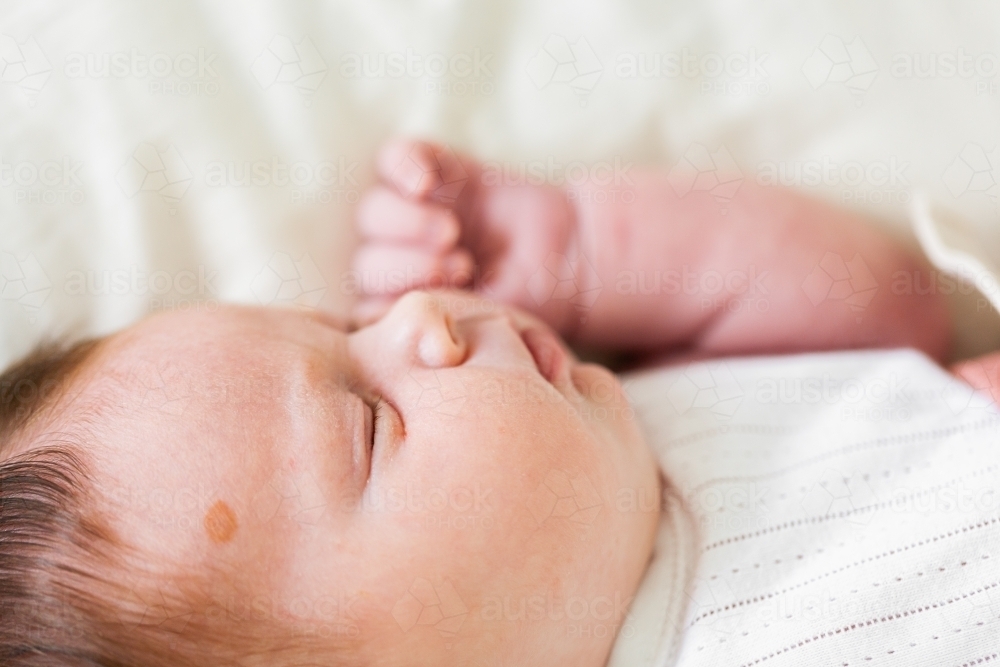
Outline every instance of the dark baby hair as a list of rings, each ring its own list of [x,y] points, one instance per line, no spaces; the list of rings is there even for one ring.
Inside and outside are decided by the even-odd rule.
[[[81,563],[100,564],[118,540],[105,524],[85,513],[86,471],[73,445],[52,434],[44,442],[12,456],[15,441],[57,401],[68,381],[98,343],[89,341],[69,346],[45,345],[0,375],[0,665],[89,665],[102,663],[88,639],[92,634],[87,613],[100,604],[87,593],[92,575]]]

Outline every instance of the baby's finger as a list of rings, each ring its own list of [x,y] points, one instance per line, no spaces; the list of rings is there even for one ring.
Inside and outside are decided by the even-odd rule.
[[[385,295],[398,294],[414,289],[429,287],[456,287],[464,285],[471,281],[473,264],[472,256],[465,249],[457,249],[442,255],[407,246],[379,245],[362,246],[354,255],[353,265],[359,293],[367,295]]]
[[[434,201],[450,205],[456,202],[476,170],[474,163],[460,157],[448,147],[421,141],[395,140],[388,143],[380,152],[376,162],[377,171],[384,180],[395,187],[402,196],[419,201]]]
[[[459,223],[454,213],[446,208],[430,204],[422,204],[404,199],[386,187],[376,187],[364,196],[359,205],[356,215],[356,225],[363,238],[387,242],[421,244],[431,249],[440,250],[452,247],[457,241],[460,231]]]
[[[395,186],[402,195],[418,200],[424,199],[440,185],[439,167],[435,152],[436,146],[429,143],[405,139],[391,140],[380,150],[376,162],[378,173],[385,181]]]

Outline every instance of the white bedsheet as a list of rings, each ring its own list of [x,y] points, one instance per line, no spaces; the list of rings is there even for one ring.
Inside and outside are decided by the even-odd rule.
[[[1000,654],[1000,479],[1000,413],[990,400],[953,378],[921,353],[904,351],[850,352],[711,361],[627,376],[625,384],[674,492],[662,523],[657,553],[614,650],[612,667],[861,665],[958,666],[996,660]]]
[[[0,366],[52,333],[99,334],[124,326],[154,309],[212,306],[222,300],[256,303],[292,302],[343,311],[351,296],[340,287],[353,242],[349,227],[352,203],[372,178],[372,155],[383,139],[398,132],[430,136],[492,160],[554,165],[556,177],[573,161],[649,162],[711,171],[718,163],[733,159],[746,179],[786,175],[797,188],[864,210],[905,234],[910,188],[925,190],[936,210],[966,222],[980,250],[998,257],[996,194],[1000,77],[996,73],[1000,8],[991,3],[833,2],[761,3],[561,2],[240,2],[221,0],[129,3],[123,0],[42,0],[0,5]],[[961,354],[988,349],[1000,343],[1000,329],[972,295],[963,301]]]

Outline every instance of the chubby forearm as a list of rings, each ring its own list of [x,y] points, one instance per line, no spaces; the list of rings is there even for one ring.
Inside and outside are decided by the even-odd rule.
[[[673,348],[687,348],[710,354],[768,353],[860,347],[913,346],[941,359],[950,345],[950,320],[942,296],[920,288],[935,278],[927,262],[850,213],[786,189],[743,183],[730,201],[719,201],[703,190],[679,195],[663,171],[648,170],[632,176],[632,183],[608,187],[585,186],[569,193],[576,210],[582,257],[595,269],[590,279],[601,288],[573,334],[581,344],[655,352]]]

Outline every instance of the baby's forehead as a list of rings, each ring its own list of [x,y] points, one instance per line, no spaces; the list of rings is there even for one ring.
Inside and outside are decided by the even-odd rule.
[[[186,317],[168,316],[151,318],[104,340],[73,388],[66,421],[87,421],[117,448],[123,435],[158,442],[167,431],[187,438],[214,439],[229,443],[253,429],[271,433],[290,429],[295,419],[324,420],[338,433],[356,418],[358,378],[349,356],[346,335],[310,317],[235,307],[213,316]]]

